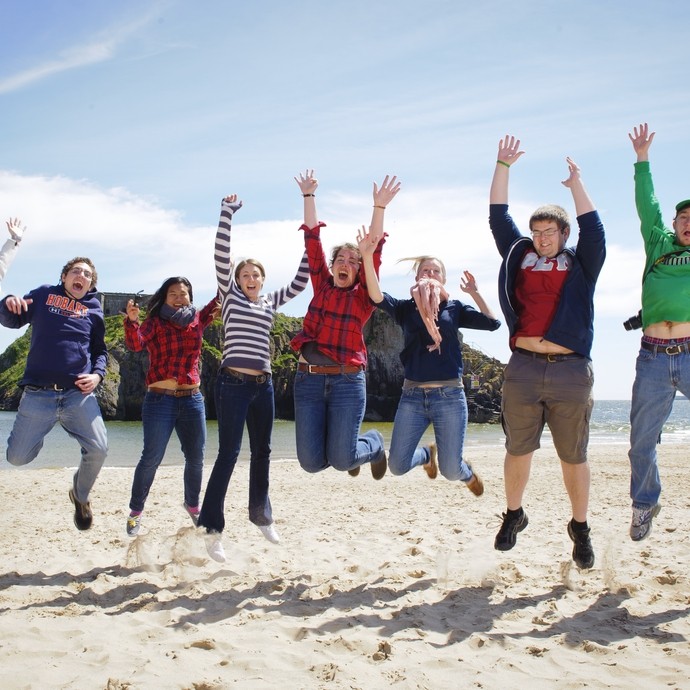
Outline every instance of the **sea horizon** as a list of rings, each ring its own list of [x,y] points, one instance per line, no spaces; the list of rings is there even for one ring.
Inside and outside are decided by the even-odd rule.
[[[79,446],[58,424],[46,438],[43,448],[35,460],[22,468],[13,467],[5,459],[6,442],[16,416],[16,412],[0,412],[0,438],[2,442],[2,459],[0,469],[29,469],[67,467],[76,467],[79,461]],[[630,400],[595,401],[590,426],[590,447],[605,444],[627,446],[629,442],[629,422]],[[141,421],[110,421],[106,423],[110,449],[104,467],[135,467],[140,457],[143,440]],[[690,400],[678,397],[662,434],[662,443],[676,445],[690,442]],[[272,462],[296,461],[294,421],[275,419],[272,441]],[[504,435],[500,423],[484,424],[469,423],[464,446],[469,454],[484,447],[495,447],[504,443]],[[217,420],[207,420],[206,466],[209,467],[217,455],[218,447]],[[173,433],[162,465],[181,465],[184,461],[177,437]],[[393,427],[393,422],[364,422],[363,430],[376,428],[383,434],[385,443],[389,444]],[[249,458],[249,442],[245,431],[239,462],[247,462]],[[431,426],[424,435],[422,443],[434,440]],[[552,443],[547,426],[543,439],[543,446]]]

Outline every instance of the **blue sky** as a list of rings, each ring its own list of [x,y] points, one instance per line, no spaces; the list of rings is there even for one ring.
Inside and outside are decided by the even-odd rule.
[[[507,132],[520,137],[525,154],[511,172],[511,211],[522,228],[535,206],[552,201],[573,212],[570,194],[559,182],[567,176],[566,154],[575,159],[606,226],[609,254],[597,288],[594,350],[595,396],[601,399],[629,399],[640,332],[627,333],[620,324],[638,309],[643,256],[633,196],[633,151],[626,132],[644,120],[658,133],[650,153],[657,192],[670,225],[674,203],[690,196],[690,185],[681,154],[690,145],[687,43],[682,32],[690,13],[684,3],[627,1],[561,3],[542,0],[468,2],[464,0],[311,2],[187,0],[61,0],[5,0],[0,25],[0,103],[2,139],[0,162],[0,216],[21,216],[29,231],[1,289],[6,295],[58,280],[60,267],[74,255],[88,255],[96,262],[101,290],[153,292],[169,275],[184,274],[192,281],[199,305],[214,294],[212,247],[221,196],[235,191],[246,204],[236,217],[233,236],[235,256],[256,256],[267,266],[267,288],[277,287],[290,279],[301,257],[301,197],[293,176],[312,167],[319,178],[318,205],[326,248],[354,237],[357,227],[370,219],[372,181],[397,173],[404,187],[386,212],[388,239],[381,276],[384,290],[405,297],[412,277],[399,258],[422,253],[436,254],[446,262],[452,296],[465,300],[457,285],[463,268],[473,271],[488,302],[498,311],[496,279],[500,262],[487,226],[488,194],[498,140]],[[509,355],[506,327],[492,334],[465,331],[466,340],[505,362]],[[311,289],[284,311],[303,316]],[[0,351],[18,334],[0,329]]]

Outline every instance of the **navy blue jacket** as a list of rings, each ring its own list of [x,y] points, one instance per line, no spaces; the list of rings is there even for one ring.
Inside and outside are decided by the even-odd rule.
[[[33,290],[24,297],[33,299],[27,311],[19,315],[11,313],[6,306],[6,298],[0,302],[0,325],[11,328],[20,328],[31,323],[31,342],[24,375],[19,385],[54,386],[72,388],[77,375],[95,373],[104,378],[107,360],[107,352],[104,339],[105,327],[102,309],[95,289],[88,292],[82,300],[75,300],[67,295],[61,283],[56,286],[44,285]]]
[[[437,323],[442,339],[439,351],[430,352],[427,346],[434,345],[413,299],[398,300],[383,292],[384,300],[376,305],[381,309],[387,312],[403,330],[404,338],[404,347],[400,355],[406,379],[417,382],[442,381],[461,378],[463,373],[462,350],[457,330],[462,327],[481,330],[494,331],[500,327],[500,321],[490,318],[473,307],[456,300],[443,301],[440,305]]]
[[[595,286],[606,256],[604,228],[596,210],[578,216],[579,234],[577,246],[564,249],[572,258],[572,264],[564,284],[557,310],[544,338],[590,359],[593,340],[593,323],[594,315],[593,298]],[[533,241],[520,233],[508,211],[508,204],[491,204],[489,222],[498,250],[503,259],[499,274],[499,300],[511,337],[515,334],[518,318],[515,308],[515,282],[525,250],[534,249]]]

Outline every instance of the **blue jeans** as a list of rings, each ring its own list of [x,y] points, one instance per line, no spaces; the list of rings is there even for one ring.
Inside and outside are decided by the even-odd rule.
[[[472,476],[472,472],[463,459],[463,450],[468,414],[464,389],[458,386],[429,388],[416,387],[403,390],[395,417],[388,462],[391,473],[395,475],[405,474],[415,467],[427,463],[430,455],[426,449],[417,446],[429,424],[433,425],[438,455],[439,470],[444,477],[450,480],[468,481]]]
[[[658,469],[656,448],[664,424],[670,415],[677,390],[690,398],[690,354],[682,353],[672,355],[640,349],[636,363],[636,375],[633,387],[630,420],[631,424],[629,457],[631,466],[631,477],[630,492],[633,507],[641,508],[653,506],[658,503],[661,491],[661,486]]]
[[[188,505],[194,507],[198,506],[202,479],[206,432],[205,407],[202,394],[198,392],[191,396],[183,397],[176,397],[147,392],[142,407],[142,416],[144,443],[142,454],[134,473],[129,508],[134,511],[143,511],[149,492],[173,431],[176,431],[185,460],[184,479],[184,502]]]
[[[210,532],[222,532],[225,526],[224,507],[227,490],[241,447],[245,422],[247,426],[250,446],[249,490],[248,508],[250,521],[255,525],[264,526],[273,523],[271,504],[269,498],[269,479],[271,440],[274,416],[274,389],[270,378],[263,383],[245,381],[221,371],[217,377],[215,392],[219,439],[219,452],[208,482],[199,519],[199,526],[204,526]]]
[[[311,473],[318,472],[330,466],[338,470],[345,471],[379,459],[383,451],[382,437],[378,431],[370,430],[360,436],[360,427],[364,416],[366,404],[366,384],[364,372],[333,375],[312,374],[297,371],[294,386],[296,449],[299,462],[303,469]]]
[[[76,439],[81,447],[81,460],[73,481],[74,494],[78,501],[84,503],[88,501],[89,495],[107,455],[107,433],[96,397],[92,394],[85,395],[75,388],[62,391],[44,390],[33,390],[31,386],[26,386],[22,395],[14,424],[7,443],[7,459],[10,464],[18,466],[27,464],[35,459],[43,446],[44,438],[58,422],[72,438]]]

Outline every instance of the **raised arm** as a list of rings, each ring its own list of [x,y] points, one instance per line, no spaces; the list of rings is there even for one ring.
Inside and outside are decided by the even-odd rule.
[[[656,132],[649,133],[648,123],[643,123],[638,126],[634,127],[633,132],[628,134],[637,155],[637,162],[649,161],[649,150]]]
[[[7,271],[17,252],[18,246],[21,241],[23,234],[26,229],[18,218],[10,218],[6,223],[10,237],[10,239],[6,240],[0,250],[0,281],[4,280]]]
[[[365,274],[366,285],[369,296],[372,301],[377,304],[381,303],[384,298],[380,286],[374,263],[374,254],[379,241],[379,237],[371,232],[371,228],[368,232],[363,225],[357,235],[357,243],[362,258],[362,262]]]
[[[383,238],[383,224],[384,212],[387,206],[398,193],[401,185],[396,176],[390,177],[386,175],[380,189],[374,181],[373,188],[373,209],[371,222],[369,232],[372,236],[377,238],[376,244]]]
[[[304,201],[304,224],[310,229],[315,227],[318,222],[318,218],[316,209],[315,194],[318,185],[318,181],[314,176],[313,170],[306,169],[304,174],[300,173],[299,178],[294,178],[301,190]]]
[[[499,143],[496,164],[490,190],[490,204],[508,204],[509,170],[510,166],[514,163],[522,156],[524,152],[519,150],[520,146],[520,140],[510,135],[506,135]]]
[[[237,195],[233,194],[223,198],[221,205],[221,211],[216,236],[214,251],[214,260],[218,287],[221,295],[225,295],[230,287],[232,268],[231,247],[231,229],[233,214],[242,207],[242,201],[238,200]]]
[[[460,283],[461,290],[471,296],[481,313],[492,319],[496,318],[494,314],[480,294],[474,276],[468,271],[464,271]]]
[[[562,181],[563,185],[569,188],[572,194],[576,211],[576,216],[580,216],[584,214],[595,210],[595,207],[586,190],[581,180],[580,169],[577,165],[571,158],[567,157],[566,159],[569,171],[569,176],[566,180]]]

